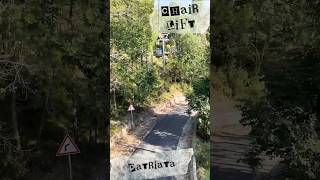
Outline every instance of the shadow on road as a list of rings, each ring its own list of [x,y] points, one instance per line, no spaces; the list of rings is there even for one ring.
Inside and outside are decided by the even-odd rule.
[[[155,126],[144,140],[140,145],[141,146],[153,146],[153,149],[158,148],[162,150],[173,150],[177,149],[177,146],[184,127],[188,119],[188,116],[184,115],[172,114],[170,114],[160,119]]]
[[[212,168],[211,166],[211,171],[210,173],[212,178],[213,175],[213,180],[249,180],[254,179],[256,175],[252,173],[248,172],[245,172],[235,168],[222,168],[219,166],[213,166]]]
[[[139,145],[130,158],[133,158],[142,154],[147,157],[154,155],[151,151],[166,151],[177,150],[179,143],[179,141],[184,131],[184,127],[186,126],[189,117],[186,113],[187,106],[179,106],[174,109],[168,114],[160,118],[156,123],[149,133]],[[157,180],[167,180],[176,179],[172,175],[167,177],[157,178]]]
[[[252,180],[256,178],[258,174],[261,175],[265,172],[259,171],[258,173],[254,173],[248,165],[238,161],[239,159],[243,158],[245,154],[251,147],[250,142],[250,138],[246,136],[242,135],[233,135],[229,133],[216,133],[212,135],[212,148],[211,155],[212,159],[211,160],[212,164],[211,169],[211,176],[213,180]]]

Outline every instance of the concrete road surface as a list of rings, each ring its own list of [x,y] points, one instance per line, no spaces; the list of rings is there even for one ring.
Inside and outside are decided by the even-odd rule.
[[[237,110],[232,102],[228,100],[224,100],[222,101],[214,103],[213,115],[211,121],[213,126],[213,134],[211,134],[211,144],[212,148],[211,155],[211,179],[216,180],[254,180],[269,179],[266,178],[268,174],[271,170],[277,163],[277,161],[269,160],[268,159],[263,162],[263,167],[256,172],[252,172],[251,168],[245,163],[238,162],[239,159],[244,158],[245,153],[251,148],[250,143],[252,139],[248,135],[250,129],[242,126],[239,122],[241,118],[241,114],[239,110]]]
[[[158,151],[166,151],[175,150],[178,148],[179,140],[183,133],[183,129],[186,125],[190,116],[186,113],[187,109],[187,104],[185,101],[184,97],[180,97],[177,101],[178,103],[176,107],[168,114],[159,119],[155,126],[153,128],[140,144],[134,152],[131,157],[138,156],[142,154],[147,157],[151,153]],[[174,179],[174,177],[165,177],[156,179],[160,180],[167,180]]]

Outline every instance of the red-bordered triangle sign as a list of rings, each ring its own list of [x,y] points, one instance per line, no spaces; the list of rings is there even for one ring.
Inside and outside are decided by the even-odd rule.
[[[134,111],[135,109],[131,103],[128,109],[128,111]]]
[[[56,156],[60,156],[64,155],[75,154],[80,153],[80,151],[76,144],[75,143],[69,135],[67,134],[64,138],[61,144],[60,145],[59,149],[56,154]]]

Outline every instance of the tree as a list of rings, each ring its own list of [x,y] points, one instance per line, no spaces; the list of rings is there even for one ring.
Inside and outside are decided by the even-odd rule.
[[[247,156],[252,160],[258,160],[258,154],[265,153],[271,157],[277,156],[281,157],[286,168],[282,175],[294,179],[319,179],[318,167],[319,141],[318,133],[319,109],[318,105],[319,93],[318,81],[319,71],[319,39],[316,35],[319,31],[317,11],[319,7],[313,2],[298,0],[290,3],[286,1],[257,1],[215,2],[215,21],[212,27],[214,31],[214,44],[212,65],[216,72],[224,72],[221,81],[223,86],[227,86],[233,91],[232,95],[238,99],[243,116],[241,123],[251,127],[250,135],[255,139],[253,148]],[[245,77],[238,84],[239,78],[234,79],[234,77]],[[247,160],[255,165],[260,164],[255,161]],[[222,81],[225,76],[228,81]],[[213,85],[221,85],[217,83]]]
[[[55,146],[66,131],[74,136],[79,144],[86,144],[89,140],[94,145],[105,141],[107,132],[107,102],[105,98],[108,92],[106,51],[107,47],[105,23],[106,10],[103,1],[77,2],[72,0],[68,1],[5,1],[0,3],[0,107],[5,110],[0,112],[1,117],[0,123],[5,125],[7,130],[0,133],[1,137],[10,138],[6,143],[11,145],[6,151],[1,150],[1,154],[6,158],[1,164],[9,174],[14,171],[18,173],[14,176],[9,175],[5,178],[19,178],[31,172],[30,169],[35,168],[30,166],[35,158],[39,158],[46,155],[48,147]],[[53,160],[49,160],[42,164],[39,162],[38,166],[52,167]],[[12,157],[12,163],[8,163]],[[9,130],[12,134],[7,134]],[[18,167],[16,163],[21,163]]]

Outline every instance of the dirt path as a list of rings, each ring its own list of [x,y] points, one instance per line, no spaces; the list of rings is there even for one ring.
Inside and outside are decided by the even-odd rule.
[[[211,156],[211,175],[212,179],[217,180],[253,180],[262,179],[267,176],[276,163],[275,161],[267,160],[263,162],[263,168],[259,169],[257,173],[253,173],[250,167],[246,164],[237,161],[242,158],[244,158],[244,154],[251,148],[250,142],[252,139],[248,136],[249,128],[243,126],[238,122],[241,118],[241,113],[236,109],[231,101],[225,99],[214,103],[214,108],[213,110],[214,114],[212,117],[211,122],[213,122],[213,133],[211,136],[212,147]]]

